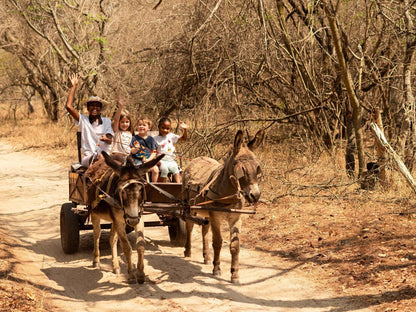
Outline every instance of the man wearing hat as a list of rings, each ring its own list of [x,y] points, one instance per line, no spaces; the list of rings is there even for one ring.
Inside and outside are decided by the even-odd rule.
[[[81,148],[82,158],[81,162],[82,166],[87,167],[97,158],[101,157],[101,152],[104,151],[110,154],[111,145],[114,134],[110,119],[106,117],[101,117],[101,111],[107,103],[98,96],[92,96],[82,102],[86,105],[89,115],[89,116],[79,113],[73,106],[74,97],[79,78],[77,74],[73,74],[70,79],[72,86],[68,96],[65,108],[74,119],[81,132]]]

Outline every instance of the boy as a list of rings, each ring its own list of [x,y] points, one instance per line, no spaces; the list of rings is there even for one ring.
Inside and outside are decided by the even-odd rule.
[[[147,135],[152,126],[152,122],[148,118],[144,117],[140,117],[138,120],[137,127],[138,135],[134,135],[130,144],[131,148],[131,153],[133,157],[135,165],[138,165],[144,162],[146,162],[156,157],[156,153],[157,145],[153,137]],[[150,169],[152,182],[157,182],[159,175],[159,171],[157,166],[155,166]]]

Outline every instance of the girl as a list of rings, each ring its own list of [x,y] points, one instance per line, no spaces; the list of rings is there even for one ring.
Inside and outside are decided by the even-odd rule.
[[[119,95],[118,100],[118,109],[114,117],[112,126],[115,134],[113,142],[111,154],[120,157],[122,161],[129,155],[131,150],[130,145],[132,138],[132,132],[131,119],[127,111],[123,110],[125,102]]]
[[[187,126],[184,122],[180,122],[179,125],[183,132],[182,136],[177,135],[170,132],[171,126],[171,122],[169,118],[165,117],[160,119],[158,127],[159,131],[159,135],[155,136],[154,138],[158,146],[157,149],[157,153],[160,154],[160,153],[165,154],[165,157],[161,160],[159,164],[160,174],[160,182],[167,182],[167,177],[169,172],[173,174],[174,182],[179,183],[181,182],[178,165],[175,160],[175,153],[174,155],[175,148],[174,144],[181,140],[186,141],[188,135],[187,130]]]

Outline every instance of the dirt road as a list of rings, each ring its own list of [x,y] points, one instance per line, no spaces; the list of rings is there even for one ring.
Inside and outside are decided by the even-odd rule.
[[[203,265],[199,242],[195,244],[192,259],[183,258],[183,249],[170,247],[166,228],[146,228],[145,233],[147,242],[145,255],[147,280],[144,285],[127,285],[126,280],[126,267],[122,261],[122,275],[116,276],[111,271],[111,258],[108,240],[108,232],[104,233],[101,243],[103,257],[101,270],[92,268],[92,232],[81,232],[80,251],[73,255],[65,255],[61,250],[59,227],[59,213],[61,204],[67,201],[68,192],[67,169],[34,156],[29,153],[16,152],[8,145],[0,144],[0,192],[2,199],[0,203],[0,226],[21,243],[10,251],[15,255],[17,272],[24,275],[30,282],[47,291],[53,311],[255,311],[370,311],[363,309],[356,309],[347,296],[338,296],[325,289],[325,281],[318,286],[305,278],[299,268],[276,257],[243,248],[240,255],[240,285],[229,284],[229,252],[226,239],[222,254],[222,277],[211,276],[212,265]]]

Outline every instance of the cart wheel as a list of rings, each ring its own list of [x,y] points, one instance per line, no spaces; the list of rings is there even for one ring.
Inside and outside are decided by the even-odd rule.
[[[61,245],[63,250],[66,254],[70,254],[74,253],[78,251],[79,245],[79,221],[78,216],[71,210],[76,205],[72,203],[65,203],[61,206],[60,217],[60,223]]]
[[[184,247],[185,245],[186,240],[187,236],[186,227],[186,222],[181,219],[175,217],[170,221],[171,225],[168,226],[170,241],[174,246],[180,247]]]

